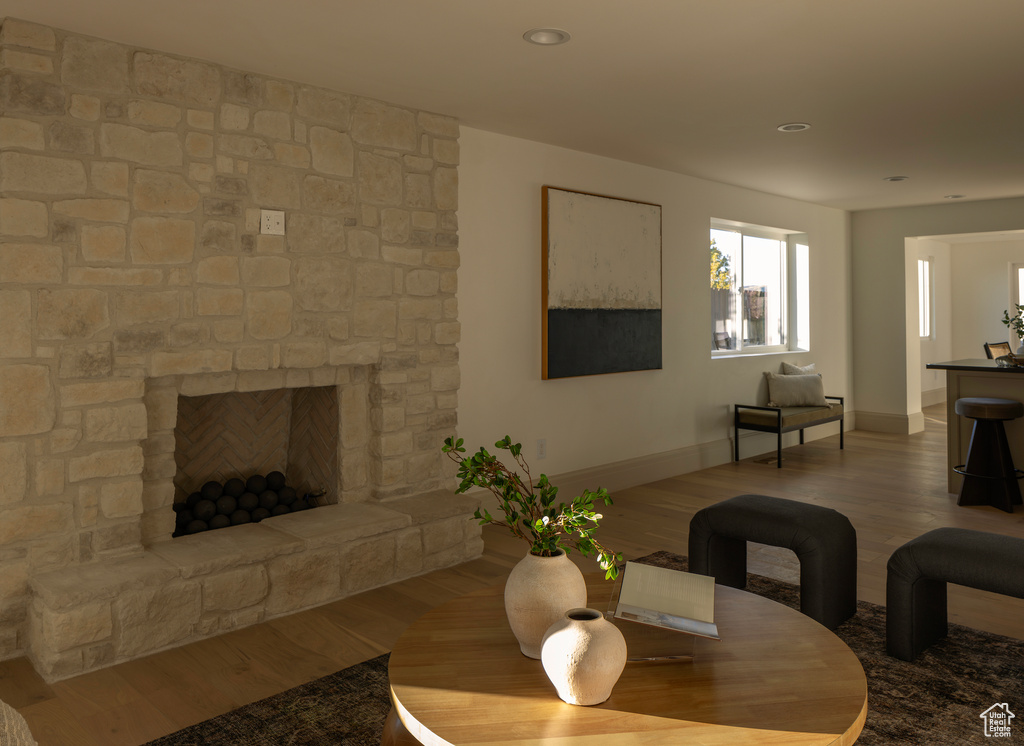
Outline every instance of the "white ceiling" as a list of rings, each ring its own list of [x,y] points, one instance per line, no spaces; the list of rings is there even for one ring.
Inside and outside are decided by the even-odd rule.
[[[972,201],[1024,194],[1024,0],[164,0],[3,0],[0,13],[68,30],[456,116],[466,125],[850,210],[942,202],[951,193]],[[561,27],[573,35],[567,45],[543,48],[523,42],[522,33],[537,26]],[[793,121],[810,122],[812,130],[782,134],[775,127]],[[893,174],[911,177],[899,184],[882,181]]]

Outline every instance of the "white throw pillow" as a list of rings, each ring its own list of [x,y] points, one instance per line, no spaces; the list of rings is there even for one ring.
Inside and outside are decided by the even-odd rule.
[[[781,362],[781,373],[785,375],[804,375],[814,373],[816,372],[814,363],[811,363],[805,366],[800,366],[786,362]]]
[[[820,374],[788,375],[782,375],[769,372],[764,372],[768,388],[768,406],[783,407],[808,406],[829,406],[825,398],[822,380]]]

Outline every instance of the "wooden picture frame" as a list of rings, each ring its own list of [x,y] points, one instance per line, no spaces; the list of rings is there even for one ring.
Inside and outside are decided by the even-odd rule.
[[[662,244],[661,205],[559,188],[546,185],[542,187],[542,379],[657,369],[662,368],[662,281],[661,274]]]

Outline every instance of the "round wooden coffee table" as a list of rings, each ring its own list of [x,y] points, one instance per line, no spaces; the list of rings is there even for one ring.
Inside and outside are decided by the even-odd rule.
[[[850,649],[829,630],[795,610],[759,596],[723,586],[716,586],[716,620],[722,641],[698,639],[693,661],[629,662],[607,702],[588,708],[562,703],[538,661],[523,656],[505,618],[501,584],[448,602],[427,613],[405,631],[391,653],[389,668],[393,714],[382,743],[402,743],[401,726],[425,746],[473,744],[530,745],[546,739],[611,746],[627,743],[660,744],[786,744],[790,746],[852,745],[863,728],[867,705],[866,679],[859,661]],[[605,610],[613,584],[596,575],[588,578],[589,607]]]

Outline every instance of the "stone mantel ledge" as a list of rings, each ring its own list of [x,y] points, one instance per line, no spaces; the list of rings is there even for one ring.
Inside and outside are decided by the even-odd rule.
[[[29,658],[46,681],[54,681],[313,606],[434,569],[476,559],[484,549],[479,527],[472,516],[480,501],[445,490],[375,503],[345,503],[269,518],[264,521],[160,541],[137,553],[41,574],[31,578],[33,634],[37,642]],[[333,577],[344,567],[361,574],[361,582],[334,584]],[[162,626],[146,633],[157,600]],[[190,603],[176,604],[159,594],[186,595]],[[234,592],[224,594],[225,587],[250,589],[243,599]]]
[[[421,523],[405,513],[368,503],[349,503],[326,506],[267,519],[275,529],[302,541],[307,550],[350,543],[361,539],[385,534]]]
[[[303,550],[304,546],[301,540],[283,533],[263,523],[256,523],[236,526],[168,539],[150,544],[148,552],[164,560],[184,578],[206,575],[240,566],[261,563],[282,555],[295,553]]]
[[[154,555],[147,553],[140,553],[99,562],[66,568],[35,576],[30,580],[35,596],[54,611],[64,611],[86,603],[112,599],[123,594],[144,588],[163,585],[179,577],[179,573],[174,566]]]
[[[36,595],[54,610],[63,610],[88,601],[111,598],[126,590],[160,584],[176,577],[189,578],[206,575],[240,566],[261,563],[282,555],[346,543],[444,519],[474,513],[479,500],[439,490],[414,497],[394,499],[380,505],[365,503],[327,505],[310,510],[268,518],[258,524],[248,524],[174,538],[152,544],[143,553],[59,570],[37,576],[31,580]]]
[[[467,514],[472,516],[481,504],[480,497],[488,493],[481,490],[478,496],[457,494],[449,490],[438,490],[410,497],[401,497],[384,500],[379,504],[407,515],[411,518],[413,524],[420,524]]]

